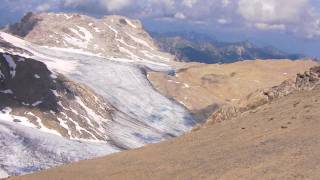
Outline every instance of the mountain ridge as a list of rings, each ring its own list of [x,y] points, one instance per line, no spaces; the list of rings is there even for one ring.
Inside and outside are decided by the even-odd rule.
[[[219,41],[209,35],[193,32],[180,32],[158,33],[150,32],[151,36],[153,37],[160,48],[164,51],[176,55],[177,59],[181,61],[206,63],[210,64],[217,63],[230,63],[243,60],[256,59],[290,59],[294,60],[303,58],[306,56],[299,54],[289,54],[279,50],[271,46],[262,47],[258,47],[248,41],[234,42],[225,42]]]

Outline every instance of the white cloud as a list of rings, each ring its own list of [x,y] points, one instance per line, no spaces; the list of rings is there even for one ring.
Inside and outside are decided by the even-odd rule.
[[[28,11],[55,11],[78,12],[100,16],[111,14],[115,14],[123,15],[135,18],[143,18],[164,19],[173,21],[178,19],[188,21],[194,23],[200,22],[210,24],[228,24],[229,28],[237,29],[253,28],[265,31],[286,31],[303,36],[313,38],[320,37],[320,5],[319,0],[28,0],[27,5],[24,0],[4,0],[0,6],[5,7],[11,13],[16,12],[22,14]],[[6,15],[6,12],[1,13]]]
[[[220,18],[216,21],[220,24],[228,24],[230,22],[226,19],[224,18]]]
[[[257,29],[266,31],[267,30],[278,30],[282,31],[285,30],[300,36],[311,38],[320,37],[320,16],[318,7],[312,5],[313,0],[267,0],[239,0],[237,10],[244,20],[244,23],[249,24],[249,27],[254,27]]]
[[[309,26],[305,26],[305,30],[306,32],[307,38],[311,39],[316,37],[320,37],[320,18],[316,19],[311,23],[307,25]]]
[[[261,30],[285,30],[286,28],[287,27],[283,24],[271,24],[261,23],[257,23],[256,22],[255,27]]]
[[[40,12],[44,11],[48,11],[51,7],[52,6],[48,3],[44,3],[42,4],[41,4],[36,7],[36,11],[40,11]]]
[[[183,0],[182,3],[186,6],[190,8],[192,8],[194,4],[198,2],[198,0]]]
[[[65,7],[76,7],[82,5],[84,5],[90,1],[86,0],[62,0],[64,8]]]
[[[129,6],[132,2],[131,0],[104,0],[100,2],[104,5],[106,5],[104,6],[108,9],[106,10],[112,11],[116,11],[121,10],[121,9]]]
[[[222,6],[225,7],[229,6],[230,2],[229,0],[222,0]]]
[[[240,0],[238,4],[238,11],[246,20],[256,22],[263,22],[267,23],[280,22],[296,22],[301,19],[309,4],[308,0],[267,0]]]
[[[177,19],[185,19],[186,17],[183,13],[179,12],[177,13],[176,13],[174,17]]]

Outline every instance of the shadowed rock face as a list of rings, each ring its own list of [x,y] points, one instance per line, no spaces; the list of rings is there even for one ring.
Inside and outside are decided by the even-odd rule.
[[[55,75],[47,69],[46,65],[41,62],[5,53],[0,53],[0,70],[1,74],[0,81],[0,93],[1,109],[8,108],[12,110],[11,115],[20,116],[26,116],[31,124],[38,128],[48,128],[68,138],[100,140],[109,140],[103,131],[96,130],[104,126],[100,124],[91,119],[89,112],[83,106],[91,110],[104,119],[112,120],[111,114],[112,110],[111,106],[105,103],[101,97],[92,92],[89,88],[71,81],[66,78],[61,74]],[[22,121],[15,118],[16,122]],[[63,122],[66,126],[60,126]]]
[[[104,155],[119,151],[123,147],[120,147],[110,139],[106,133],[108,121],[112,121],[112,106],[106,103],[102,97],[94,93],[90,88],[70,80],[63,75],[51,72],[44,63],[30,58],[23,57],[9,53],[0,53],[0,179],[9,175],[19,175],[36,171],[59,165],[93,157]]]
[[[17,23],[8,27],[7,26],[7,31],[9,31],[14,35],[21,36],[19,37],[24,37],[28,35],[30,31],[32,31],[34,27],[38,24],[39,21],[41,21],[41,18],[35,17],[33,13],[31,12],[29,12],[22,18],[20,23]]]

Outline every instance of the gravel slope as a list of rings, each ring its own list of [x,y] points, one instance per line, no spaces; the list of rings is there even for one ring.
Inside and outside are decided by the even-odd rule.
[[[320,88],[310,91],[302,91],[274,101],[244,114],[236,119],[220,123],[160,144],[149,145],[144,148],[116,154],[103,158],[85,161],[22,177],[12,178],[10,179],[30,179],[34,180],[41,179],[87,179],[200,179],[306,179],[317,179],[320,174],[320,139],[320,124],[319,120]]]

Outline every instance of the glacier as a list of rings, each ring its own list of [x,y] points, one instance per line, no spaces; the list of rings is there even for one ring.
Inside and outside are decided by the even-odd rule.
[[[106,120],[107,124],[105,133],[113,143],[109,144],[108,142],[98,143],[70,140],[54,135],[43,132],[39,130],[17,125],[8,121],[0,120],[0,141],[3,145],[1,150],[0,163],[0,170],[2,169],[11,175],[21,174],[31,172],[65,163],[87,158],[108,154],[122,150],[136,148],[143,146],[150,143],[155,143],[181,135],[190,130],[197,123],[190,112],[182,105],[164,96],[155,90],[147,78],[147,71],[158,71],[172,73],[174,69],[166,58],[156,55],[151,54],[149,59],[133,56],[131,58],[109,57],[93,54],[82,50],[46,47],[33,44],[21,39],[0,31],[0,37],[7,42],[32,54],[31,55],[15,53],[26,58],[31,58],[45,63],[49,69],[53,72],[61,73],[73,81],[84,84],[92,89],[112,105],[115,110],[112,115],[112,120]],[[28,157],[22,162],[18,162],[17,159],[21,160],[24,157]]]

